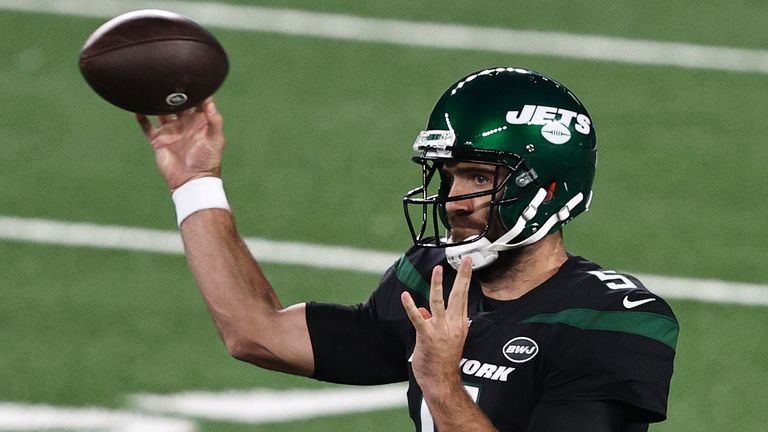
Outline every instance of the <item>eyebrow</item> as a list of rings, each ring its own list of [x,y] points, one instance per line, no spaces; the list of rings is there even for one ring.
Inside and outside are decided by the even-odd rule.
[[[497,167],[495,166],[483,166],[457,167],[448,168],[444,167],[443,171],[453,175],[458,174],[488,174],[495,175],[497,171]]]

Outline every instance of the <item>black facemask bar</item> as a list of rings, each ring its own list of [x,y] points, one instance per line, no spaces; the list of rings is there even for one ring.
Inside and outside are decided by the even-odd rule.
[[[441,248],[466,244],[470,243],[486,235],[489,229],[491,219],[499,207],[518,201],[517,197],[496,199],[498,194],[505,188],[510,179],[517,177],[520,172],[532,172],[527,169],[522,158],[512,153],[490,150],[481,150],[475,149],[472,155],[481,157],[466,158],[428,158],[426,150],[422,155],[412,159],[422,167],[422,185],[409,191],[403,198],[404,213],[414,244],[423,247],[432,247]],[[453,242],[447,238],[450,227],[444,219],[446,203],[474,198],[491,195],[489,216],[484,229],[480,235],[458,242]],[[450,190],[443,190],[441,167],[448,160],[484,164],[496,166],[492,188],[474,193],[448,197]],[[416,229],[409,206],[421,206],[421,221],[420,228]],[[441,178],[441,190],[437,193],[429,194],[429,186],[434,179],[436,172]],[[513,166],[483,159],[482,156],[492,156],[497,160],[503,158],[514,162]],[[510,171],[501,179],[502,172],[505,168]],[[441,237],[440,230],[445,230],[446,238]]]

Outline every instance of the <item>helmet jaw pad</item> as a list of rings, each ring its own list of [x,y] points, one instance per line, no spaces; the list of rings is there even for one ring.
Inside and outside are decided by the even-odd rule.
[[[519,236],[525,228],[528,222],[534,218],[539,211],[539,207],[544,201],[548,194],[546,189],[540,188],[530,203],[523,211],[513,227],[493,243],[485,237],[480,238],[468,244],[446,248],[446,256],[450,265],[457,270],[464,256],[470,256],[473,261],[472,270],[480,269],[494,263],[498,257],[498,252],[521,248],[537,242],[546,236],[557,223],[566,221],[571,215],[571,211],[584,200],[584,195],[579,193],[573,197],[560,209],[549,217],[545,223],[532,235],[516,243],[508,243]]]

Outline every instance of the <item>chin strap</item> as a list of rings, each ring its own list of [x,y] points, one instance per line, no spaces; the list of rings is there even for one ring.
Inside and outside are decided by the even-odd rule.
[[[489,265],[496,261],[499,251],[511,250],[532,244],[542,239],[556,223],[564,221],[570,217],[570,212],[585,198],[581,192],[572,198],[559,210],[554,214],[531,236],[516,243],[508,243],[521,234],[528,222],[534,218],[538,212],[540,206],[546,197],[547,192],[544,188],[540,188],[530,203],[523,211],[513,227],[493,243],[485,237],[480,238],[470,243],[446,248],[446,256],[449,263],[453,268],[458,270],[461,261],[464,256],[471,256],[473,270],[480,269]]]

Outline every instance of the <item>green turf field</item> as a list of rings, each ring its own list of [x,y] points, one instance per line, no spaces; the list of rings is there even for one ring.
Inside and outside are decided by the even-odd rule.
[[[523,66],[558,77],[591,108],[600,150],[593,209],[565,230],[571,250],[610,267],[645,273],[768,284],[768,203],[764,189],[768,148],[760,130],[768,106],[767,75],[457,50],[445,50],[213,29],[232,60],[230,75],[216,97],[226,123],[225,183],[243,235],[400,252],[410,244],[399,198],[419,180],[420,173],[410,161],[410,147],[438,95],[457,78],[477,69],[499,65]],[[0,401],[70,406],[125,407],[127,395],[202,390],[321,387],[321,383],[259,370],[228,358],[181,256],[0,241]],[[77,55],[83,41],[103,20],[0,10],[0,93],[4,108],[0,118],[0,215],[165,229],[175,228],[170,197],[154,167],[153,154],[129,114],[108,105],[91,92],[77,71]],[[479,9],[466,2],[321,2],[264,0],[231,2],[378,17],[613,36],[765,49],[768,4],[714,1],[688,8],[666,2],[597,1],[561,2],[496,2]],[[651,427],[652,431],[765,430],[764,389],[768,385],[767,350],[762,330],[768,327],[768,308],[672,300],[681,328],[667,422]],[[282,265],[264,266],[285,305],[310,299],[351,303],[365,299],[378,280],[377,275]],[[385,431],[413,429],[405,409],[260,425],[200,421],[202,431]]]

